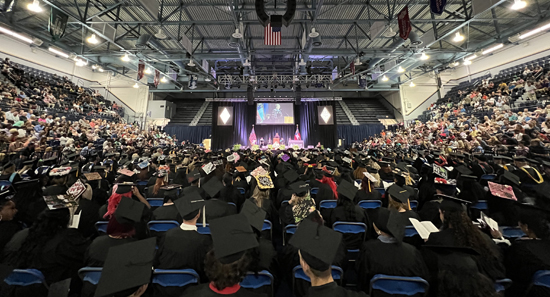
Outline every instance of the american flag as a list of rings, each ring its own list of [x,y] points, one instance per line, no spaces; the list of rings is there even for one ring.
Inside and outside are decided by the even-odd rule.
[[[301,136],[299,131],[298,128],[299,127],[297,127],[294,138],[294,140],[301,140]]]
[[[271,27],[269,23],[268,23],[264,30],[264,45],[281,45],[281,33],[279,28],[279,32],[274,32],[272,27]]]
[[[257,140],[255,132],[254,127],[253,127],[249,137],[249,140],[251,145],[255,145],[256,144],[256,140]]]

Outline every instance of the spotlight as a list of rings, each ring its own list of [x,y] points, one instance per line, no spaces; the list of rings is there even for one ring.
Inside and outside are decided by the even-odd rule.
[[[505,45],[501,43],[497,45],[495,45],[495,46],[485,50],[485,51],[482,52],[483,56],[484,55],[488,54],[503,47]]]
[[[416,46],[418,46],[422,44],[423,42],[419,37],[417,33],[413,31],[411,31],[409,35],[409,40],[410,38],[411,45]]]
[[[517,10],[525,8],[527,5],[526,1],[522,0],[514,0],[514,4],[511,7],[512,10]]]
[[[405,71],[405,69],[400,66],[399,65],[398,71],[397,69],[398,73],[404,73]]]
[[[454,42],[460,42],[464,40],[465,38],[460,32],[456,32],[455,37],[453,39]]]
[[[50,46],[48,50],[53,53],[57,55],[58,56],[64,57],[65,58],[69,58],[69,55],[61,51],[51,47]]]
[[[168,81],[165,76],[163,76],[160,81],[162,83],[166,83]]]
[[[382,81],[388,81],[389,79],[385,74],[382,78]]]
[[[455,67],[460,65],[461,64],[457,61],[456,60],[453,64],[454,67],[455,65]]]
[[[128,54],[125,54],[122,58],[121,56],[121,60],[126,62],[130,61],[130,56],[129,58]]]
[[[147,69],[143,72],[146,74],[152,74],[152,72],[151,68],[147,67],[149,68],[145,68]]]
[[[411,84],[410,82],[409,87],[414,87],[417,85],[413,84],[415,83],[411,81]]]
[[[137,82],[133,85],[133,88],[139,88],[139,86]]]
[[[430,57],[423,52],[420,58],[422,60],[428,60],[429,58]]]
[[[88,43],[94,44],[98,44],[99,42],[99,40],[97,39],[95,34],[92,34],[87,40]]]
[[[470,60],[466,60],[466,58],[463,64],[466,65],[471,65],[472,63],[472,61]]]
[[[34,12],[38,13],[43,11],[42,7],[39,4],[39,0],[33,0],[33,2],[27,5],[27,9]]]

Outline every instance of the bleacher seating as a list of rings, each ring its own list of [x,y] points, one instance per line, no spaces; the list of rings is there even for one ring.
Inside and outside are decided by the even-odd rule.
[[[344,99],[344,101],[354,116],[357,121],[361,124],[367,124],[380,123],[379,119],[394,118],[393,113],[389,110],[381,103],[376,99],[365,100],[363,99]],[[338,121],[339,125],[341,123]]]
[[[184,124],[190,124],[193,120],[196,115],[203,104],[205,100],[183,100],[179,101],[176,101],[176,111],[175,115],[171,119],[171,123]],[[212,113],[212,104],[209,104],[210,112],[208,117],[208,108],[205,112],[198,125],[211,125]]]

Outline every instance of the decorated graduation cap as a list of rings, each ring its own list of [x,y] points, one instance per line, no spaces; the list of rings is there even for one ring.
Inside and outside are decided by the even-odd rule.
[[[467,206],[471,204],[471,202],[451,196],[439,194],[437,196],[442,199],[442,201],[439,208],[444,211],[465,211],[467,210]]]
[[[256,179],[258,186],[261,190],[265,190],[269,189],[274,188],[274,185],[272,180],[270,176],[266,174],[267,175],[257,175],[253,177]]]
[[[450,179],[449,180],[439,177],[435,177],[434,180],[434,187],[442,192],[447,195],[453,195],[456,191],[456,180]]]
[[[124,224],[128,224],[140,221],[145,207],[145,204],[127,197],[123,197],[120,201],[115,212],[115,217],[119,223]]]
[[[147,239],[112,247],[108,251],[106,260],[102,270],[101,276],[94,297],[102,297],[111,296],[114,294],[124,292],[124,296],[128,296],[135,292],[139,287],[150,282],[155,254],[156,238]]]
[[[142,161],[144,162],[140,162],[137,166],[138,168],[142,170],[146,169],[149,165],[149,161]]]
[[[409,199],[410,193],[405,189],[395,184],[386,189],[391,199],[395,201],[400,203],[407,204]]]
[[[201,186],[210,197],[213,198],[221,191],[224,187],[223,183],[216,177],[214,176],[207,182],[205,184]]]
[[[244,202],[240,213],[245,215],[250,225],[255,229],[260,232],[261,232],[263,228],[263,224],[266,216],[266,212],[262,208],[258,207],[255,203],[248,199]]]
[[[357,187],[351,183],[346,180],[342,180],[340,184],[338,185],[337,190],[338,194],[338,198],[346,198],[353,201],[357,192]]]
[[[181,198],[176,200],[174,203],[178,211],[183,218],[201,209],[205,205],[205,201],[200,195],[197,191],[192,191],[191,193],[187,194]]]
[[[295,233],[290,240],[289,244],[297,248],[298,248],[303,260],[312,268],[319,271],[324,271],[328,270],[333,262],[336,255],[342,239],[342,234],[339,233],[331,229],[309,220],[303,220],[299,225]]]
[[[407,224],[404,219],[405,217],[399,214],[399,212],[385,208],[378,208],[375,213],[373,222],[379,230],[385,233],[392,235],[398,242],[402,242],[405,232],[405,227]]]
[[[70,173],[72,168],[70,167],[59,167],[51,170],[50,169],[49,175],[53,177],[62,177],[67,175]]]
[[[224,264],[229,264],[238,261],[244,254],[248,250],[259,246],[257,239],[247,218],[244,214],[237,214],[212,220],[209,225],[213,241],[214,252],[217,259]]]

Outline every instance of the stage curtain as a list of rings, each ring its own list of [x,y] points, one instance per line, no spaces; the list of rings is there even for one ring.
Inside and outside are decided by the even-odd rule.
[[[172,136],[175,135],[179,142],[184,141],[189,141],[192,143],[202,143],[203,140],[211,137],[212,131],[212,126],[190,126],[186,124],[169,124],[163,129],[166,133]]]
[[[337,127],[338,135],[338,139],[344,139],[343,144],[346,146],[350,145],[354,142],[357,141],[361,142],[363,139],[367,139],[370,137],[380,133],[384,129],[384,125],[380,124],[364,124],[359,126],[349,125],[341,125]]]

